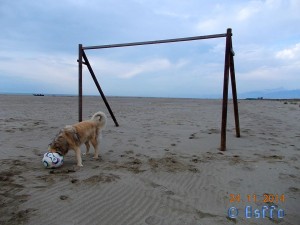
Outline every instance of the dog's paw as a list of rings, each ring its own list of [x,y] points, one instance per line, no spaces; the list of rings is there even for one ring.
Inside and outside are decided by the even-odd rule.
[[[82,153],[82,155],[86,156],[90,154],[87,152],[86,153]]]
[[[84,166],[81,164],[77,164],[77,166],[82,167]]]
[[[99,159],[99,156],[95,156],[92,158],[96,159]]]

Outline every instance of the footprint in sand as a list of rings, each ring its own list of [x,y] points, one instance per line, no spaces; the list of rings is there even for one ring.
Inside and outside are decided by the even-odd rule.
[[[293,174],[289,174],[279,173],[279,179],[286,180],[293,180],[298,179],[297,176]]]
[[[69,197],[65,195],[61,195],[59,198],[62,200],[67,200]]]
[[[189,138],[190,139],[198,139],[200,138],[196,137],[196,133],[192,133]]]
[[[255,169],[255,167],[253,166],[247,165],[243,165],[242,168],[242,170],[247,171],[254,171]]]
[[[113,174],[109,174],[101,173],[102,174],[92,176],[84,180],[83,179],[83,183],[87,184],[91,184],[106,183],[114,182],[119,179],[121,178],[117,175]]]
[[[296,187],[289,187],[289,191],[295,193],[299,193],[300,191],[300,189]]]
[[[34,155],[39,156],[39,157],[43,155],[39,150],[34,148],[32,151],[33,151]]]
[[[230,181],[229,180],[229,185],[234,188],[240,187],[240,184],[243,179],[239,178],[236,178],[234,179]]]
[[[161,220],[161,218],[157,216],[150,216],[145,219],[146,224],[151,225],[155,225],[160,224]]]
[[[71,179],[71,183],[73,183],[74,184],[79,182],[79,180],[74,178],[75,179]]]
[[[161,192],[166,195],[175,195],[175,193],[167,188],[167,187],[164,186],[151,181],[145,181],[148,186],[149,184],[149,186],[159,190]]]

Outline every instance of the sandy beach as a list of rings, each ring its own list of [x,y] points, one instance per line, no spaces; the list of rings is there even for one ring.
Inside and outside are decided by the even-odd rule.
[[[116,127],[100,97],[83,97],[83,118],[87,119],[94,113],[100,110],[108,115],[108,124],[103,133],[100,146],[101,159],[95,160],[91,155],[83,157],[83,168],[77,168],[74,151],[70,151],[64,158],[65,164],[59,169],[45,169],[41,162],[42,156],[47,150],[48,145],[62,127],[78,122],[78,97],[26,96],[0,95],[0,225],[30,224],[69,225],[197,225],[220,224],[300,224],[300,111],[299,102],[257,100],[253,101],[239,100],[241,138],[235,138],[233,107],[231,101],[228,108],[227,151],[220,152],[221,100],[109,97],[108,101],[120,125]],[[82,145],[82,152],[86,151]]]

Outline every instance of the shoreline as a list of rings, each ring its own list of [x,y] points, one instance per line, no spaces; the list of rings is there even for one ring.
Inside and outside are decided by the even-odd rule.
[[[114,96],[106,95],[107,98],[127,98],[131,99],[135,98],[140,99],[140,98],[151,99],[178,99],[197,100],[222,100],[222,97],[217,98],[213,97],[165,97],[145,96]],[[44,97],[78,97],[78,95],[74,94],[48,94],[40,93],[44,96],[38,96],[40,95],[34,96],[36,94],[34,93],[0,93],[0,95],[9,96],[25,96]],[[257,101],[300,101],[300,98],[253,98],[249,98],[245,97],[247,98],[238,98],[238,100]],[[100,97],[101,99],[101,95],[83,95],[83,97]],[[230,98],[229,96],[228,100],[232,100],[231,96]]]

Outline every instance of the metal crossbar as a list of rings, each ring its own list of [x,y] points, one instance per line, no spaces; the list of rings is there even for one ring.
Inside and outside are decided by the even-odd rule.
[[[223,34],[209,35],[201,36],[187,37],[183,38],[169,39],[152,41],[138,42],[126,43],[116,44],[106,45],[92,46],[88,46],[82,47],[83,50],[100,49],[111,48],[126,47],[143,45],[147,45],[160,44],[169,43],[182,42],[207,39],[217,38],[226,37],[227,34],[225,33]]]

